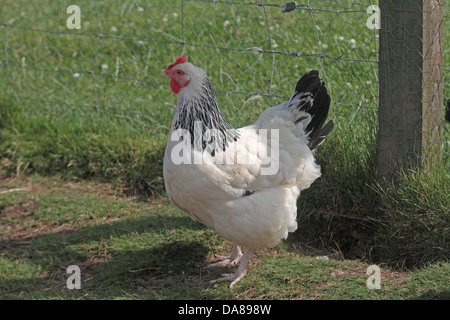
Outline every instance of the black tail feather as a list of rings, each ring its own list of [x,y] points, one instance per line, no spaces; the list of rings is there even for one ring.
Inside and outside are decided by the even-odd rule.
[[[450,122],[450,99],[448,99],[447,102],[445,117],[445,120],[448,122]]]
[[[302,76],[299,80],[296,85],[295,92],[301,93],[302,92],[312,92],[317,89],[320,85],[321,81],[319,77],[319,72],[316,70],[311,70],[311,71]]]
[[[304,75],[297,83],[294,93],[291,100],[300,95],[308,96],[312,99],[303,99],[297,107],[299,111],[304,111],[310,114],[312,118],[305,130],[309,137],[309,148],[312,150],[323,142],[327,134],[333,129],[334,125],[332,121],[328,122],[326,126],[322,127],[327,118],[331,100],[324,83],[319,77],[319,72],[316,70],[312,70]],[[298,123],[307,117],[301,117],[294,122]]]
[[[336,124],[332,121],[329,121],[320,131],[318,135],[315,139],[310,139],[308,146],[311,149],[309,150],[313,150],[323,142],[328,134],[331,132],[335,125]]]

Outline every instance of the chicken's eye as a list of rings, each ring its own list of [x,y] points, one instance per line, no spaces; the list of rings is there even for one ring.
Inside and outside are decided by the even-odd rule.
[[[182,73],[179,69],[177,72],[177,74],[181,74]]]

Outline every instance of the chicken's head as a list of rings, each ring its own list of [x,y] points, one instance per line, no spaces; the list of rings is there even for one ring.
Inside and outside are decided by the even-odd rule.
[[[190,63],[186,61],[186,59],[183,55],[182,57],[176,58],[175,62],[169,66],[166,70],[161,73],[161,76],[166,77],[171,79],[170,84],[172,91],[176,94],[183,92],[187,94],[199,94],[201,91],[201,87],[204,80],[207,76],[203,69],[197,67]],[[182,90],[185,88],[190,90]]]
[[[191,76],[182,69],[185,69],[183,65],[186,61],[186,59],[183,55],[182,57],[177,57],[175,62],[169,66],[166,70],[161,73],[161,76],[171,78],[170,84],[172,91],[176,94],[178,94],[182,88],[186,87],[191,82]]]

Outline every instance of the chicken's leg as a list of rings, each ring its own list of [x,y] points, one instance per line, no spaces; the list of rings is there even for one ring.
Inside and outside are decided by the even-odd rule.
[[[226,256],[215,255],[215,257],[219,259],[219,261],[209,264],[204,268],[206,268],[221,267],[226,266],[230,267],[231,266],[237,265],[240,261],[242,257],[242,252],[240,248],[236,243],[233,247],[230,257]]]
[[[222,274],[222,277],[218,279],[210,281],[210,283],[214,283],[220,281],[226,281],[224,280],[232,281],[230,285],[230,289],[232,289],[235,284],[243,278],[246,273],[246,269],[252,252],[252,250],[247,248],[244,251],[241,262],[240,263],[238,268],[234,274]]]

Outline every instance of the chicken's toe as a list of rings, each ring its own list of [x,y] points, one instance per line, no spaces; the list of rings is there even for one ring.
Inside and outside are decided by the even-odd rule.
[[[210,281],[210,283],[215,283],[221,281],[231,281],[230,288],[231,290],[237,282],[238,282],[245,276],[247,267],[251,253],[251,249],[245,249],[242,258],[242,260],[238,268],[235,273],[231,274],[222,274],[222,277],[214,280]]]
[[[236,265],[240,262],[243,255],[241,250],[239,246],[238,245],[234,245],[230,257],[226,256],[216,255],[215,256],[219,261],[214,262],[206,266],[205,269],[217,267],[230,267]]]

